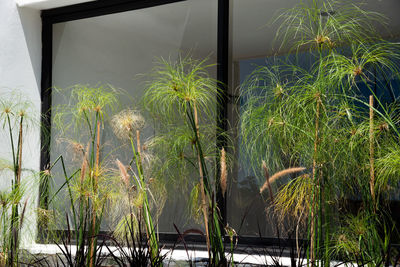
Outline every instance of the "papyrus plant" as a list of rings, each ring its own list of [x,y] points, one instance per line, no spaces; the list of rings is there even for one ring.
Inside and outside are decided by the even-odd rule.
[[[185,173],[183,167],[193,167],[198,173],[198,179],[195,183],[190,175],[184,175],[184,182],[192,181],[193,188],[199,192],[194,195],[199,196],[199,209],[202,214],[205,230],[210,263],[215,265],[226,264],[223,241],[223,229],[221,225],[221,217],[215,200],[216,192],[216,185],[219,178],[214,178],[209,166],[217,163],[211,160],[217,158],[219,154],[213,141],[217,132],[215,112],[220,94],[217,81],[211,78],[208,72],[210,66],[206,64],[206,60],[197,60],[187,57],[178,57],[175,62],[160,59],[152,74],[150,82],[145,94],[144,103],[155,120],[158,134],[154,140],[153,145],[163,147],[167,151],[165,164],[163,165],[164,175],[171,173],[171,168],[177,168],[180,173]],[[166,179],[174,179],[172,175]]]
[[[146,178],[144,164],[144,153],[140,138],[140,132],[145,125],[145,121],[142,115],[138,111],[126,109],[113,116],[111,121],[114,132],[121,139],[128,142],[132,150],[133,155],[128,168],[117,159],[117,163],[123,183],[126,188],[129,206],[129,214],[123,217],[119,224],[122,224],[123,235],[130,231],[132,232],[136,227],[135,225],[125,225],[129,223],[137,222],[141,219],[134,220],[134,218],[143,218],[147,237],[149,243],[151,266],[162,266],[162,262],[159,257],[160,253],[158,236],[156,233],[156,226],[151,213],[150,202],[156,200],[148,196],[153,196],[150,191],[149,187],[149,177]],[[163,203],[153,203],[162,209]],[[130,167],[134,163],[135,168]],[[132,240],[129,242],[134,242],[137,240]],[[136,211],[136,214],[132,213]]]
[[[37,119],[37,115],[31,102],[17,93],[0,96],[0,121],[3,129],[8,139],[10,147],[10,156],[11,160],[7,158],[1,160],[0,169],[0,173],[5,178],[9,178],[6,183],[11,183],[11,188],[2,188],[0,195],[0,222],[1,228],[0,239],[1,249],[0,262],[6,266],[19,266],[19,250],[21,238],[21,229],[27,204],[27,200],[23,203],[22,201],[25,196],[25,189],[22,182],[22,173],[24,169],[23,162],[23,151],[26,135],[29,128],[38,127]],[[12,176],[8,177],[11,170]]]
[[[62,168],[62,174],[66,180],[63,186],[66,186],[68,195],[70,199],[72,224],[76,234],[77,251],[84,252],[87,246],[88,253],[81,253],[76,256],[87,257],[79,262],[85,261],[88,266],[95,266],[97,246],[97,238],[104,213],[104,210],[108,200],[112,199],[114,191],[112,185],[114,174],[111,169],[107,168],[105,161],[106,157],[102,153],[102,130],[104,127],[104,123],[117,104],[116,90],[109,86],[92,87],[83,85],[78,85],[61,91],[67,95],[66,104],[57,106],[53,110],[53,122],[60,134],[66,140],[73,145],[80,163],[71,174],[67,174],[66,167],[62,156],[60,157]],[[72,138],[76,138],[75,141],[71,141]]]
[[[397,44],[386,41],[376,34],[374,23],[384,18],[377,13],[364,11],[358,6],[343,2],[311,0],[301,2],[293,8],[283,12],[276,20],[281,23],[277,33],[279,48],[297,52],[281,62],[274,62],[256,69],[244,84],[242,97],[245,101],[242,114],[241,126],[244,145],[253,163],[254,169],[259,172],[262,160],[266,161],[267,167],[274,172],[291,167],[304,166],[308,168],[305,175],[292,177],[292,181],[281,186],[275,198],[275,211],[280,213],[281,217],[294,216],[295,221],[300,222],[301,216],[308,227],[304,230],[310,242],[309,256],[309,265],[329,265],[331,237],[335,219],[332,215],[335,203],[351,191],[371,196],[371,191],[370,148],[376,137],[367,135],[364,143],[365,149],[358,146],[352,150],[349,146],[357,133],[358,124],[370,124],[368,114],[357,99],[361,92],[361,88],[365,88],[376,96],[379,76],[387,73],[398,74],[398,68],[395,61],[399,56]],[[384,114],[385,106],[376,98],[379,107]],[[364,198],[369,204],[375,201],[373,197]],[[374,177],[374,184],[380,178]],[[349,188],[349,182],[358,180],[352,184]],[[303,62],[311,62],[306,67]]]

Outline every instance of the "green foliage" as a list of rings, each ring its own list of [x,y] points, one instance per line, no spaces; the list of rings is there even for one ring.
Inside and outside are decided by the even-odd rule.
[[[301,2],[293,8],[283,12],[275,21],[281,23],[276,36],[281,48],[296,52],[295,59],[288,59],[258,67],[248,78],[242,87],[242,96],[244,103],[241,120],[241,129],[243,144],[255,172],[262,181],[261,163],[264,159],[270,171],[275,172],[283,169],[300,166],[308,167],[309,173],[302,177],[293,179],[286,184],[281,183],[274,206],[281,218],[291,218],[296,224],[300,216],[308,216],[307,230],[310,240],[310,262],[315,265],[315,257],[320,257],[322,265],[329,264],[330,239],[335,229],[335,219],[330,212],[341,209],[340,200],[344,198],[361,199],[363,216],[374,218],[385,211],[384,199],[388,199],[387,188],[398,186],[395,163],[399,140],[395,112],[396,106],[389,107],[377,98],[384,92],[377,92],[379,75],[387,73],[398,78],[399,69],[396,62],[400,55],[400,45],[381,39],[375,29],[376,23],[384,21],[380,14],[363,10],[358,6],[337,1],[310,0]],[[385,219],[383,223],[368,219],[371,227],[377,234],[376,238],[384,242],[390,231],[383,233],[378,229],[391,229],[392,222]],[[367,88],[375,98],[376,106],[371,106],[358,96],[362,88]],[[306,50],[307,61],[312,64],[305,69],[300,69],[297,54],[300,50]],[[376,256],[388,247],[364,246],[365,252]],[[351,249],[354,243],[350,242],[337,250]],[[371,163],[376,161],[376,170],[371,174]],[[368,108],[375,115],[371,121],[369,117]],[[365,238],[369,242],[374,242],[372,237]]]
[[[87,127],[93,139],[94,124],[97,119],[97,115],[100,121],[104,121],[110,113],[114,111],[117,105],[117,99],[118,91],[114,88],[108,85],[103,85],[96,87],[92,87],[88,85],[76,85],[72,87],[64,89],[55,89],[55,93],[57,93],[65,98],[64,103],[56,106],[53,112],[54,113],[52,121],[62,135],[69,136],[82,136],[82,127]]]
[[[113,130],[116,135],[123,139],[127,138],[130,142],[132,150],[133,158],[131,163],[134,162],[136,172],[129,168],[129,170],[133,175],[134,184],[132,187],[128,171],[128,170],[121,162],[117,160],[117,164],[119,168],[121,179],[125,185],[128,196],[130,215],[134,209],[140,217],[143,213],[143,218],[149,243],[149,247],[152,261],[156,261],[159,254],[159,242],[158,237],[156,234],[156,223],[152,218],[150,202],[156,207],[158,206],[161,210],[163,206],[163,201],[157,203],[150,189],[151,180],[146,180],[145,170],[143,167],[143,149],[140,140],[140,131],[144,124],[144,120],[139,112],[133,112],[129,110],[124,110],[113,117]],[[119,222],[119,235],[123,237],[127,237],[129,232],[139,227],[133,227],[124,223]],[[155,187],[159,187],[155,191],[158,193],[163,192],[161,183],[157,183]],[[130,222],[138,221],[131,218]],[[121,219],[127,221],[126,216]],[[162,193],[160,198],[156,200],[162,200]],[[157,265],[158,266],[162,266],[162,262]],[[135,148],[134,141],[136,141],[136,146]],[[130,241],[135,243],[135,240]]]
[[[374,41],[376,37],[375,23],[383,23],[387,21],[385,17],[378,13],[364,10],[358,5],[348,2],[333,0],[324,1],[320,0],[305,0],[298,3],[295,7],[282,11],[280,15],[275,19],[275,23],[279,23],[280,25],[276,33],[276,40],[281,50],[286,46],[297,51],[305,48],[314,53],[318,48],[322,47],[330,49],[353,43],[361,43]]]
[[[62,155],[52,164],[46,172],[45,181],[47,186],[51,185],[52,175],[52,169],[57,163],[61,165],[62,172],[57,174],[65,178],[64,184],[50,197],[51,202],[64,187],[70,203],[72,224],[77,242],[77,257],[81,258],[79,262],[86,261],[87,266],[94,266],[97,255],[96,249],[97,245],[97,238],[105,210],[119,194],[116,184],[116,176],[114,170],[107,167],[107,158],[102,155],[102,143],[101,138],[104,122],[117,105],[117,91],[109,86],[92,87],[84,85],[77,85],[61,91],[66,98],[65,104],[56,106],[54,111],[53,122],[59,131],[62,139],[73,146],[76,154],[77,161],[81,163],[80,166],[68,173],[73,166],[72,162],[65,162]],[[52,191],[44,188],[46,192]],[[76,141],[70,141],[74,137]],[[88,250],[84,249],[88,245]]]
[[[154,149],[164,152],[162,159],[166,158],[162,165],[160,174],[169,179],[170,174],[177,173],[186,177],[175,179],[171,182],[167,180],[167,185],[179,180],[194,187],[199,184],[200,190],[192,189],[192,211],[197,210],[196,205],[200,203],[200,209],[203,215],[210,264],[217,266],[226,262],[222,237],[222,231],[219,211],[215,204],[216,186],[218,178],[213,179],[209,169],[216,165],[219,154],[215,149],[215,135],[221,132],[217,129],[215,120],[216,116],[215,112],[220,94],[217,81],[211,78],[206,70],[211,66],[206,64],[207,59],[200,61],[192,59],[190,56],[180,57],[175,61],[160,59],[152,74],[152,80],[149,84],[144,97],[144,104],[156,121],[157,135],[152,144]],[[191,176],[193,173],[190,168],[198,172],[200,181],[193,180]]]
[[[213,65],[206,65],[207,59],[201,60],[196,60],[188,56],[180,57],[175,61],[168,61],[162,58],[158,60],[157,64],[154,68],[150,78],[152,78],[148,85],[144,99],[144,104],[155,118],[160,118],[162,123],[176,122],[179,118],[184,122],[188,107],[187,103],[195,103],[201,114],[198,118],[204,122],[209,123],[215,120],[215,112],[220,95],[216,80],[209,77],[208,69]]]
[[[31,127],[38,126],[38,117],[31,102],[17,92],[1,95],[0,102],[0,121],[4,131],[7,135],[10,146],[9,156],[13,160],[4,159],[0,159],[0,174],[5,178],[9,178],[8,183],[12,186],[8,189],[4,188],[0,193],[0,224],[1,228],[0,237],[1,254],[0,258],[1,264],[8,266],[19,266],[19,260],[20,235],[23,224],[25,211],[26,211],[27,201],[22,203],[25,194],[25,190],[22,180],[22,174],[27,170],[23,168],[23,147],[26,131]]]

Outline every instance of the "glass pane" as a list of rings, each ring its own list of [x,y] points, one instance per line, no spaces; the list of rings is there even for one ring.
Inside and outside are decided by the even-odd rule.
[[[250,160],[242,143],[244,138],[240,133],[243,126],[239,124],[240,118],[246,111],[245,107],[249,102],[249,98],[240,95],[250,87],[248,78],[253,77],[253,85],[257,83],[260,88],[270,88],[266,81],[267,71],[275,72],[277,66],[290,65],[292,73],[280,73],[281,82],[290,85],[296,80],[293,68],[302,69],[308,71],[312,70],[318,60],[318,53],[312,49],[313,42],[318,41],[317,36],[310,38],[308,31],[302,36],[301,31],[307,31],[307,27],[313,27],[305,22],[296,26],[292,32],[286,32],[284,20],[288,10],[298,5],[299,1],[288,0],[280,1],[268,1],[256,0],[252,1],[238,0],[233,0],[232,20],[231,24],[233,53],[231,59],[232,76],[231,83],[231,93],[237,100],[230,104],[230,119],[232,125],[239,125],[236,142],[236,158],[238,162],[233,172],[233,180],[228,197],[228,223],[242,235],[270,237],[278,237],[276,226],[278,222],[272,218],[273,209],[267,188],[261,196],[260,189],[265,181],[262,168],[262,159],[268,162],[281,161],[285,158],[293,155],[272,155],[264,151],[264,158]],[[372,25],[385,40],[396,42],[400,31],[400,21],[392,8],[399,7],[399,3],[393,0],[384,2],[365,1],[360,5],[362,9],[380,13],[387,17],[388,21],[387,27],[380,25],[381,18],[372,18],[377,14],[369,13],[371,17],[357,18],[367,20],[366,25]],[[393,102],[399,95],[397,88],[399,81],[391,72],[377,70],[374,75],[378,89],[377,94],[382,103]],[[325,44],[340,47],[338,53],[348,56],[353,52],[349,41],[341,43],[337,40],[324,39]],[[332,6],[328,12],[321,12],[319,16],[323,23],[329,18],[343,14],[340,5],[345,5],[348,1],[338,1],[342,4]],[[285,177],[272,184],[272,191],[276,194],[279,189],[298,176],[294,175]],[[367,100],[371,90],[357,81],[357,97],[363,100]],[[305,160],[306,156],[298,156],[297,164],[289,164],[285,167],[293,167],[301,163],[306,165],[306,170],[302,173],[309,173],[312,168],[312,163]],[[302,37],[311,41],[293,50]],[[278,236],[283,237],[288,236],[294,238],[293,232],[281,231]],[[264,93],[271,95],[273,88],[266,92],[260,89],[255,96],[260,98]],[[271,175],[282,169],[271,166],[267,166]],[[259,72],[256,81],[254,71],[263,67],[263,73]],[[306,3],[326,3],[329,1],[300,1]],[[399,61],[389,57],[394,66],[398,66]],[[270,146],[278,148],[284,144],[277,142]],[[283,218],[282,225],[288,224],[287,218]],[[261,130],[257,133],[261,136],[265,133]],[[356,13],[346,15],[354,18]],[[292,21],[297,22],[292,12]],[[358,5],[362,1],[351,1]],[[262,151],[261,142],[257,147]]]
[[[118,96],[116,110],[120,110],[125,108],[140,109],[140,101],[143,95],[147,80],[152,78],[147,75],[152,69],[157,58],[162,58],[174,61],[180,56],[190,54],[193,58],[201,60],[207,57],[210,64],[216,64],[217,32],[217,0],[190,0],[160,6],[126,12],[56,24],[53,31],[53,85],[57,88],[68,88],[77,84],[89,85],[93,87],[108,84],[115,88],[121,88],[126,93]],[[180,228],[200,227],[195,222],[188,218],[186,205],[190,192],[183,192],[169,192],[165,206],[159,218],[159,232],[175,232],[173,222]],[[116,168],[115,159],[119,159],[127,165],[132,156],[132,150],[127,146],[122,146],[113,133],[107,121],[102,129],[102,145],[101,160],[111,162],[109,168]],[[71,149],[71,142],[53,126],[51,136],[51,162],[54,162],[59,155],[63,155],[67,163],[75,162],[74,168],[68,167],[68,173],[81,164],[81,156],[77,156]],[[62,104],[67,104],[71,91],[59,90],[54,90],[52,98],[53,109]],[[153,121],[147,121],[147,126],[141,134],[141,140],[145,141],[154,135]],[[103,230],[112,227],[114,213],[110,210],[109,218],[104,221]],[[58,186],[64,182],[61,173],[61,168],[59,164],[53,172],[59,176],[55,182]],[[87,136],[80,136],[80,140],[71,135],[72,140],[79,141],[86,147]],[[209,70],[211,76],[216,78],[216,67],[212,66]],[[63,190],[59,196],[66,196],[67,192]]]

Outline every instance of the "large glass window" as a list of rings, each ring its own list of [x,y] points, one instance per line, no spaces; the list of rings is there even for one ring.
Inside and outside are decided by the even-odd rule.
[[[114,109],[119,110],[126,108],[135,109],[141,109],[141,100],[146,85],[145,81],[151,79],[147,74],[151,72],[157,59],[163,58],[173,62],[180,56],[190,55],[194,58],[201,60],[208,57],[208,63],[215,65],[208,69],[210,75],[216,79],[217,35],[217,0],[191,0],[131,11],[54,24],[53,29],[53,86],[62,90],[54,89],[52,97],[53,117],[57,111],[57,106],[67,104],[71,91],[64,89],[79,84],[88,85],[94,87],[108,84],[115,88],[122,88],[123,94],[117,96],[118,104]],[[188,217],[186,204],[190,193],[178,192],[168,192],[164,208],[159,216],[159,232],[175,232],[174,223],[180,228],[187,228],[199,226]],[[79,167],[79,161],[70,145],[76,142],[86,145],[87,136],[63,136],[61,131],[53,130],[51,133],[51,162],[55,161],[59,155],[63,155],[66,162],[75,162],[74,168]],[[101,160],[113,162],[118,159],[128,164],[131,151],[128,146],[124,146],[115,138],[110,126],[106,122],[102,129],[102,141]],[[142,133],[141,138],[144,142],[154,135],[153,121],[147,121],[147,126]],[[57,178],[55,182],[58,187],[64,183],[61,166],[57,166],[53,172]],[[106,230],[115,215],[111,211],[104,223],[104,230]],[[59,199],[67,195],[67,191],[61,191]],[[53,128],[55,130],[55,123],[53,119]],[[164,199],[160,196],[160,204]],[[66,170],[71,173],[73,168]],[[67,202],[62,204],[68,206]]]
[[[118,96],[119,110],[125,107],[140,108],[140,100],[146,87],[145,83],[157,57],[174,60],[180,55],[190,53],[194,58],[201,59],[208,57],[209,64],[217,63],[217,0],[190,0],[171,4],[114,14],[54,24],[53,29],[53,78],[52,83],[55,88],[66,88],[78,84],[89,84],[93,86],[108,84],[124,90],[126,94]],[[242,95],[248,85],[254,71],[261,68],[265,71],[275,71],[277,66],[290,65],[292,73],[283,72],[278,84],[266,94],[279,96],[285,85],[293,84],[299,76],[293,75],[293,69],[310,71],[318,60],[318,56],[309,44],[293,49],[301,36],[289,31],[285,36],[284,21],[286,11],[300,3],[294,0],[275,1],[257,0],[231,0],[230,63],[229,67],[231,76],[228,83],[228,118],[233,129],[234,157],[226,203],[227,221],[240,235],[270,237],[294,237],[296,231],[288,218],[273,218],[273,208],[267,190],[261,195],[259,190],[265,181],[262,168],[262,160],[269,162],[287,160],[286,168],[303,165],[306,169],[300,174],[305,176],[312,171],[312,163],[304,159],[311,154],[298,156],[294,155],[266,154],[255,163],[246,153],[241,132],[244,126],[240,122],[249,99]],[[190,218],[187,209],[189,193],[178,190],[169,193],[163,210],[159,217],[159,232],[175,232],[173,222],[180,228],[202,227]],[[373,12],[369,22],[382,36],[381,40],[398,41],[400,21],[395,15],[400,4],[395,0],[389,0],[377,3],[373,1],[353,2],[366,10],[381,13],[388,17],[388,25],[379,27],[379,20]],[[396,100],[399,94],[396,90],[400,81],[389,72],[379,68],[373,70],[366,76],[367,84],[376,84],[378,98],[387,104]],[[74,162],[74,155],[69,146],[71,140],[67,140],[56,131],[51,131],[51,163],[63,154],[67,162]],[[110,140],[104,143],[102,155],[110,155],[114,159],[128,159],[129,148],[120,147],[110,128],[104,126],[103,140]],[[318,35],[310,38],[311,42],[340,48],[339,54],[351,59],[354,48],[347,42],[341,43],[332,36]],[[354,82],[358,95],[351,95],[366,102],[372,89],[364,85],[359,77]],[[53,90],[52,107],[66,103],[69,97],[64,91]],[[298,175],[292,174],[271,185],[275,193]],[[323,22],[342,11],[329,8],[317,14]],[[148,126],[142,134],[143,141],[155,134],[152,122],[148,122]],[[346,198],[356,203],[360,198],[349,193]],[[271,175],[282,169],[267,165]],[[216,78],[216,66],[208,70],[211,76]],[[103,226],[105,230],[112,221],[108,218]],[[260,76],[260,88],[264,86],[264,77]],[[54,172],[60,174],[62,170],[60,165]],[[278,140],[272,146],[277,147],[282,145]],[[358,75],[360,70],[354,69],[352,75]],[[64,181],[60,179],[55,182],[60,186]],[[284,231],[286,224],[292,231]],[[62,190],[61,196],[66,196],[67,192]],[[277,121],[269,120],[271,125]],[[278,30],[282,34],[277,37]]]
[[[236,101],[232,101],[230,111],[231,125],[238,125],[236,144],[236,158],[238,162],[232,175],[233,179],[227,202],[228,222],[242,235],[269,237],[294,237],[295,232],[278,231],[276,225],[280,223],[273,216],[273,209],[268,191],[267,189],[263,194],[258,193],[265,180],[262,169],[262,159],[272,163],[276,158],[289,157],[293,155],[280,155],[264,154],[269,160],[261,158],[256,162],[252,162],[246,154],[243,144],[243,137],[240,133],[243,127],[240,123],[240,118],[245,111],[245,107],[249,99],[241,95],[249,85],[249,78],[253,77],[253,86],[257,82],[260,88],[268,88],[267,76],[271,74],[259,72],[258,81],[254,80],[254,71],[262,69],[273,72],[277,66],[291,65],[300,69],[310,70],[318,59],[310,47],[312,42],[317,40],[312,37],[309,44],[293,49],[302,37],[309,38],[311,36],[301,36],[302,32],[308,27],[314,27],[305,21],[299,22],[293,12],[291,18],[287,18],[287,10],[301,3],[289,0],[281,1],[255,1],[233,0],[232,5],[232,49],[231,64],[232,72],[230,93]],[[384,26],[379,23],[383,21],[372,17],[356,18],[354,19],[367,20],[368,25],[373,25],[385,40],[395,41],[399,33],[399,20],[393,11],[395,7],[399,7],[399,3],[395,1],[378,2],[370,1],[352,1],[352,4],[360,5],[362,9],[383,14],[388,20],[388,24]],[[375,76],[378,90],[377,94],[382,101],[391,102],[397,99],[398,93],[393,91],[398,81],[392,74],[384,71],[379,75],[379,69]],[[289,176],[272,184],[272,191],[276,193],[289,181],[297,176]],[[329,17],[344,11],[334,5],[332,9],[318,15],[323,22]],[[365,101],[368,101],[369,89],[360,85],[358,89],[358,96]],[[282,86],[291,84],[297,75],[281,74]],[[341,53],[351,58],[352,48],[345,42],[339,45],[342,49]],[[298,22],[297,31],[285,32],[285,23]],[[300,1],[310,5],[317,3],[321,4],[328,1]],[[280,171],[271,166],[267,166],[272,173]],[[260,90],[256,96],[260,96],[267,93]],[[309,172],[312,168],[310,163],[305,172]],[[278,140],[273,146],[278,147],[281,145]],[[261,142],[257,145],[261,151],[261,146],[266,144]],[[261,136],[265,133],[261,130],[257,133]],[[300,156],[300,161],[293,165],[303,163]],[[281,225],[288,223],[283,220]],[[268,94],[273,94],[272,89]],[[341,4],[346,4],[346,0]]]

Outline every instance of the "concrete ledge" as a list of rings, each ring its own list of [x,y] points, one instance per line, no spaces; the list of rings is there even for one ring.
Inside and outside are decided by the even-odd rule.
[[[266,255],[253,255],[238,253],[234,253],[234,260],[244,266],[250,266],[260,265],[262,266],[271,265],[275,264],[272,258]],[[62,254],[61,250],[56,245],[52,244],[43,245],[45,244],[33,244],[23,249],[27,249],[30,253],[35,254],[44,254],[49,255]],[[177,249],[171,253],[171,250],[163,249],[161,253],[163,254],[167,254],[165,261],[178,262],[185,262],[188,258],[187,254],[185,250]],[[205,251],[188,251],[190,258],[195,259],[207,258],[209,254]],[[286,257],[279,258],[279,263],[283,266],[291,266],[291,262],[290,258]],[[76,250],[75,246],[71,244],[70,248],[72,253]],[[103,253],[108,254],[108,250],[104,248]],[[117,250],[114,247],[110,247],[111,250]],[[230,256],[227,254],[228,258]]]

